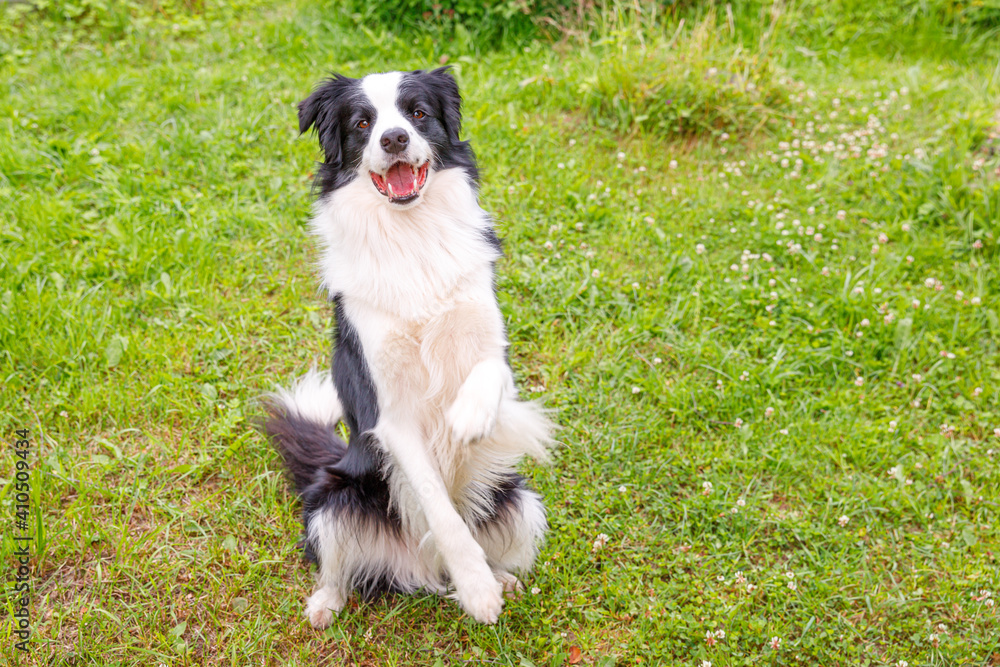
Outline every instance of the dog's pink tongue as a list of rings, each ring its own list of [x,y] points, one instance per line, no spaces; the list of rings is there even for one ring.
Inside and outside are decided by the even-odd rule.
[[[409,193],[415,189],[415,176],[412,169],[408,164],[402,163],[395,163],[388,171],[386,175],[386,180],[392,185],[393,191],[396,195],[404,195]]]

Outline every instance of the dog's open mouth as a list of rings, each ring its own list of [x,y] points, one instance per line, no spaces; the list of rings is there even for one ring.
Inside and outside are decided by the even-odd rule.
[[[370,171],[372,180],[378,191],[393,203],[407,203],[415,199],[426,182],[429,166],[429,161],[417,168],[405,162],[398,162],[389,167],[384,176]]]

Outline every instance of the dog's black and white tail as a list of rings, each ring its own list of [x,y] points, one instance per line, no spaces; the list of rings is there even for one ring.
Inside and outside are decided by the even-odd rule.
[[[267,397],[268,415],[264,423],[266,433],[282,458],[286,469],[298,495],[302,494],[316,479],[318,472],[340,461],[347,451],[347,444],[336,435],[335,427],[343,415],[342,407],[328,373],[313,370],[304,376],[289,390],[280,389]]]

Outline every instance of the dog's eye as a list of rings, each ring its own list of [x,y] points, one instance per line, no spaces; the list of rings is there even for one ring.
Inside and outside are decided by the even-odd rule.
[[[360,129],[365,129],[369,127],[369,122],[366,120],[362,120],[357,123],[357,127]]]
[[[417,109],[412,112],[412,114],[413,118],[417,119],[421,119],[425,117],[425,113],[421,110]]]

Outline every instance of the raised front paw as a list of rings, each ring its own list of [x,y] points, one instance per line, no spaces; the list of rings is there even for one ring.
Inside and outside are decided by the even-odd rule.
[[[466,383],[461,389],[456,399],[447,413],[447,418],[454,438],[460,442],[467,444],[489,436],[493,431],[496,425],[499,408],[500,397],[495,389],[487,389],[476,387]]]

